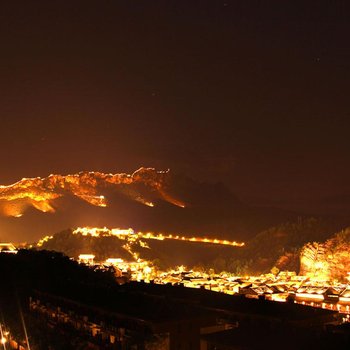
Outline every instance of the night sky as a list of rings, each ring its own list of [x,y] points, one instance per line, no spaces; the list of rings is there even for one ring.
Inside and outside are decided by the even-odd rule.
[[[167,1],[136,0],[86,1],[4,1],[0,7],[0,89],[1,93],[0,184],[9,184],[23,177],[44,176],[52,173],[68,174],[84,170],[95,170],[107,172],[131,172],[142,166],[151,166],[186,174],[201,181],[222,181],[243,199],[252,203],[291,203],[298,199],[350,194],[349,109],[350,53],[349,47],[350,23],[345,6],[336,1],[316,1],[307,6],[301,1],[234,1],[205,0]]]

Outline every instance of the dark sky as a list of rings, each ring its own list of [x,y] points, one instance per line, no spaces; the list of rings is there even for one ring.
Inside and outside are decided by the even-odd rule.
[[[46,1],[4,1],[0,7],[0,89],[1,93],[0,184],[8,184],[24,177],[45,176],[51,173],[73,173],[81,170],[132,171],[141,166],[150,166],[182,172],[200,180],[223,181],[244,199],[258,202],[264,199],[273,202],[345,193],[350,194],[349,97],[350,53],[349,49],[350,21],[346,7],[338,1],[221,1],[217,0],[183,1],[119,0],[107,1]]]

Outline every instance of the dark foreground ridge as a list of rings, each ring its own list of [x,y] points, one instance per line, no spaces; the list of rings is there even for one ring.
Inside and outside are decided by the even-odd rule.
[[[20,344],[24,350],[28,348],[21,316],[22,313],[31,349],[163,349],[202,350],[241,349],[272,348],[298,349],[347,347],[349,341],[346,326],[337,326],[342,316],[336,312],[287,303],[279,303],[263,300],[255,300],[212,292],[205,290],[133,282],[120,286],[115,283],[113,271],[99,271],[80,265],[59,253],[43,251],[38,252],[22,250],[16,255],[0,254],[0,271],[3,282],[0,289],[1,305],[1,324],[6,333],[6,340],[10,348],[19,349]]]

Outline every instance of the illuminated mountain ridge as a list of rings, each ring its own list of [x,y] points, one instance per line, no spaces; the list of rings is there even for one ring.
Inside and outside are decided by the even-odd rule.
[[[151,195],[149,197],[159,198],[180,207],[185,207],[182,202],[173,198],[167,193],[165,184],[169,171],[157,171],[153,168],[140,168],[132,174],[121,173],[117,174],[108,174],[100,172],[81,172],[77,174],[69,175],[50,175],[44,178],[25,178],[13,184],[6,186],[0,186],[0,210],[4,215],[17,217],[21,216],[26,209],[31,206],[43,212],[55,212],[55,207],[54,202],[59,198],[68,195],[72,195],[94,206],[107,207],[107,200],[103,194],[104,190],[111,188],[118,190],[130,198],[145,205],[152,207],[154,205],[152,201],[144,197],[138,189],[138,186],[144,186]]]

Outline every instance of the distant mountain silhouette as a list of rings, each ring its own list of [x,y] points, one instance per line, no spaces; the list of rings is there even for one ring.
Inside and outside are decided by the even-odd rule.
[[[291,210],[295,210],[311,216],[323,216],[334,217],[340,219],[344,218],[349,217],[350,213],[350,194],[343,193],[345,194],[337,194],[326,196],[304,196],[293,198],[289,198],[285,200],[281,200],[274,202],[274,206],[281,208],[287,208]],[[263,200],[258,198],[257,202],[261,203]],[[270,202],[267,199],[266,202]]]

